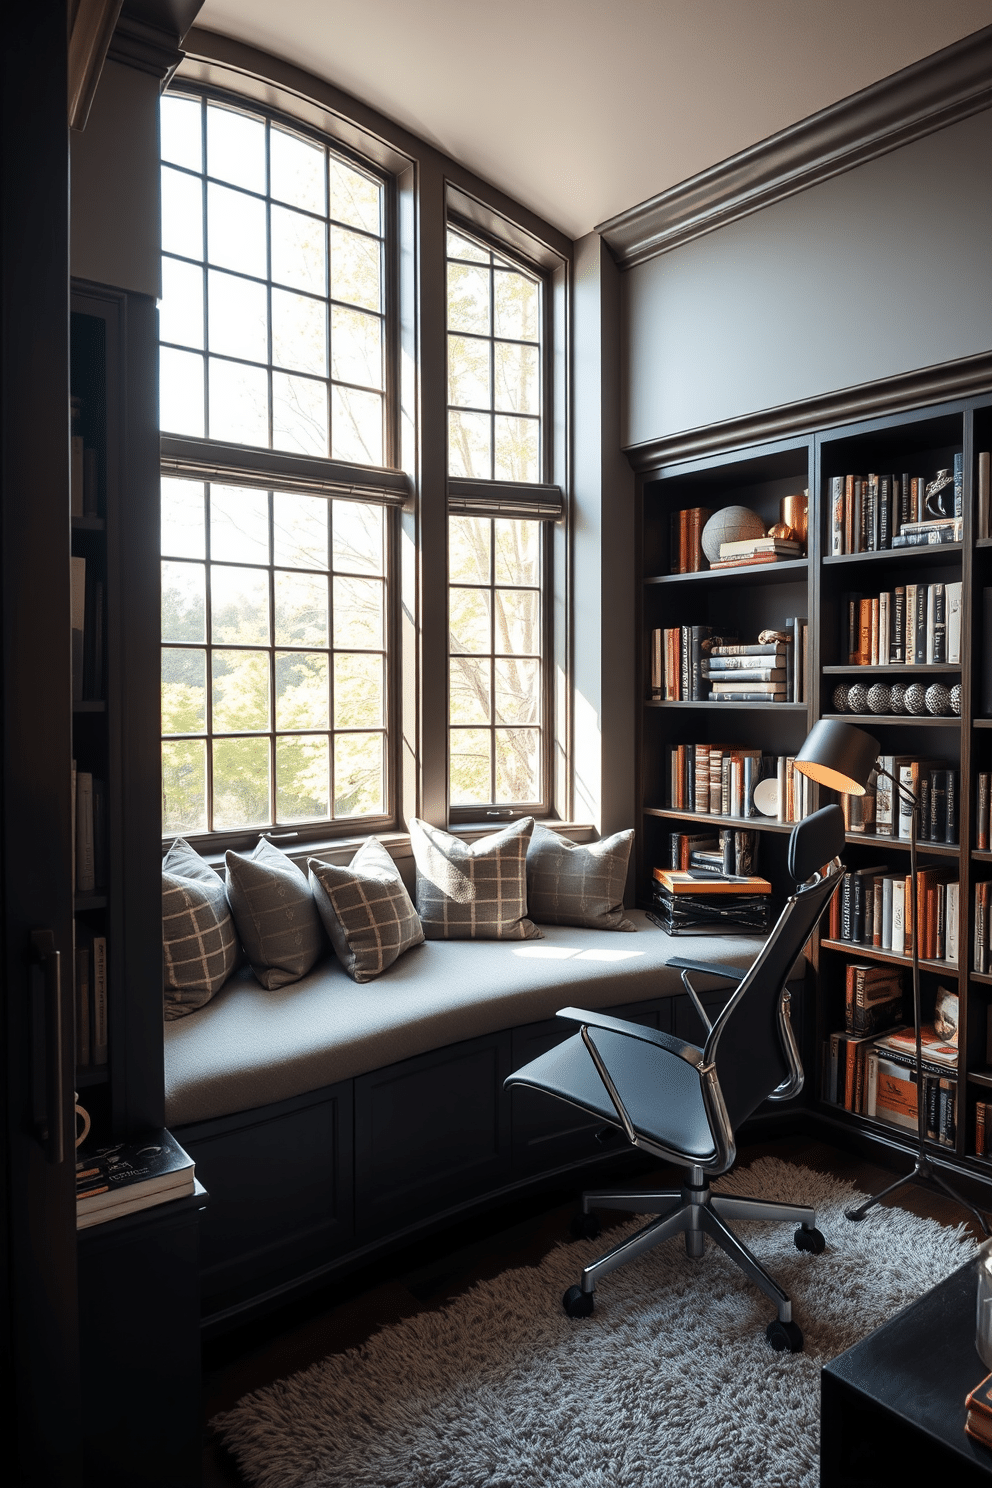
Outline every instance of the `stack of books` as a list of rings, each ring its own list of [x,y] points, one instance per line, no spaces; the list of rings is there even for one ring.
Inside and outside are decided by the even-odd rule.
[[[966,1412],[965,1433],[992,1449],[992,1373],[968,1394],[965,1401]]]
[[[798,559],[803,556],[803,544],[798,540],[773,537],[754,538],[720,543],[720,558],[711,564],[712,569],[723,569],[740,566],[764,564]]]
[[[717,636],[709,625],[687,625],[653,629],[650,638],[650,698],[655,701],[701,701],[802,702],[806,695],[807,618],[797,617],[788,619],[782,631],[762,633],[767,639],[741,645],[734,636]]]
[[[733,876],[696,870],[682,871],[655,867],[652,881],[654,920],[671,935],[692,935],[749,931],[766,931],[769,926],[771,883],[760,876]]]
[[[944,488],[937,494],[938,477],[912,476],[908,473],[887,475],[871,474],[864,476],[853,474],[831,476],[829,484],[830,514],[830,556],[938,543],[960,542],[963,507],[963,455],[957,452],[953,458],[953,470],[938,479]],[[927,508],[927,485],[931,488],[931,507]],[[933,503],[939,493],[940,498],[936,512]]]
[[[79,1150],[76,1162],[76,1199],[77,1229],[83,1229],[193,1193],[195,1188],[193,1161],[167,1130],[158,1130],[139,1140]]]
[[[669,839],[669,867],[676,870],[704,869],[726,875],[751,876],[756,872],[758,837],[757,832],[742,830],[722,830],[718,832],[691,833],[671,832]]]

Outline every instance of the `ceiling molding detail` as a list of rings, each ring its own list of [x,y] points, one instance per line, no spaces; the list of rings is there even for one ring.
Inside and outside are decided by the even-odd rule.
[[[185,55],[178,45],[178,38],[156,27],[129,17],[122,17],[119,21],[108,51],[109,59],[163,79],[170,77]]]
[[[853,388],[843,389],[628,447],[624,452],[634,471],[641,473],[662,466],[713,454],[723,450],[757,444],[868,419],[885,414],[907,412],[920,406],[986,394],[992,386],[992,351],[967,358],[901,373]]]
[[[992,106],[992,25],[853,94],[597,226],[619,265],[626,270],[771,204]]]

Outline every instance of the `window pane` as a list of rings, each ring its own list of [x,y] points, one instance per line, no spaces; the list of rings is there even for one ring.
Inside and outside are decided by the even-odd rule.
[[[382,322],[378,316],[334,304],[331,308],[331,374],[335,379],[381,389],[383,382],[382,347]]]
[[[381,303],[380,282],[381,247],[378,240],[365,237],[341,227],[331,226],[331,298],[378,312]]]
[[[211,357],[209,361],[209,433],[212,438],[257,446],[268,446],[268,376],[264,368],[224,361]]]
[[[276,492],[273,497],[273,519],[274,561],[281,566],[304,568],[326,568],[328,561],[328,538],[327,533],[328,501],[323,498]]]
[[[490,276],[488,268],[477,268],[449,262],[447,274],[448,329],[471,332],[487,335],[491,333],[490,316]]]
[[[332,417],[332,455],[338,459],[372,465],[383,465],[383,401],[379,394],[332,385],[331,397]]]
[[[326,209],[325,156],[323,149],[281,129],[271,127],[270,132],[270,157],[271,193],[273,197],[307,211],[323,215]]]
[[[382,657],[373,653],[340,653],[334,656],[334,727],[339,728],[381,728],[385,720],[383,664]]]
[[[450,647],[452,654],[467,653],[489,653],[492,646],[492,633],[490,603],[490,593],[486,590],[453,587],[450,591],[449,609]]]
[[[321,819],[329,817],[330,790],[328,741],[326,737],[280,738],[276,741],[276,818],[280,823]]]
[[[208,256],[211,264],[264,279],[267,271],[265,205],[263,201],[227,187],[209,182],[207,189],[208,225]]]
[[[492,343],[487,340],[454,335],[448,335],[448,404],[487,410],[492,407],[492,392],[490,366],[490,350]]]
[[[496,478],[524,482],[537,482],[540,478],[540,425],[537,419],[495,415],[495,440],[494,465]]]
[[[491,450],[491,419],[487,413],[465,413],[451,409],[448,422],[448,467],[450,475],[487,479],[492,477]]]
[[[161,484],[161,551],[164,556],[202,558],[205,553],[204,486],[202,482],[163,478]]]
[[[300,573],[277,572],[274,577],[275,631],[275,644],[283,646],[326,646],[328,642],[328,586],[326,577]]]
[[[535,341],[539,340],[540,318],[540,289],[537,283],[516,272],[494,271],[494,334],[499,337]]]
[[[162,743],[163,789],[163,828],[166,833],[192,832],[205,830],[207,826],[206,743],[197,739]]]
[[[540,721],[540,662],[536,659],[499,658],[495,662],[495,721],[502,724],[537,725]]]
[[[377,733],[339,734],[335,739],[335,773],[334,810],[336,816],[378,815],[384,812],[384,769],[383,736]]]
[[[262,825],[270,821],[270,768],[269,741],[263,737],[214,741],[213,750],[214,827],[220,829]]]
[[[265,564],[269,561],[268,493],[252,489],[213,485],[211,489],[211,555],[213,559],[231,562]]]
[[[269,727],[269,656],[264,652],[219,649],[212,652],[212,693],[213,727],[216,734],[248,730],[263,730]]]
[[[248,645],[269,643],[269,620],[268,575],[257,570],[213,564],[211,568],[211,638],[213,642]]]
[[[537,801],[541,799],[540,768],[540,730],[536,729],[495,729],[496,790],[494,799],[498,803]]]
[[[327,387],[324,382],[274,371],[272,375],[273,401],[273,448],[321,456],[327,456]]]
[[[207,725],[206,692],[206,653],[201,650],[170,649],[163,651],[162,662],[162,733],[167,734],[188,734],[205,732]]]
[[[332,157],[329,162],[331,201],[330,215],[337,220],[374,233],[381,233],[381,188],[379,184]]]
[[[483,659],[462,655],[452,655],[450,659],[450,693],[449,712],[450,722],[455,725],[488,724],[491,716],[490,679],[491,667],[489,657]]]
[[[383,586],[381,580],[335,577],[333,581],[333,613],[334,647],[342,649],[383,649]]]
[[[268,326],[267,293],[264,285],[247,279],[212,270],[208,273],[209,347],[212,352],[263,363],[268,361]]]
[[[384,573],[384,547],[385,525],[383,508],[364,503],[339,500],[332,505],[333,541],[333,564],[337,571],[380,575]]]
[[[538,655],[540,651],[539,611],[538,593],[533,590],[515,590],[499,589],[495,595],[495,648],[498,653]]]
[[[449,229],[447,233],[447,253],[449,257],[468,260],[479,263],[488,264],[490,256],[489,252]]]
[[[229,109],[211,104],[207,106],[207,170],[209,175],[258,193],[264,193],[266,185],[265,154],[265,127],[263,121]]]
[[[526,585],[538,586],[540,570],[540,522],[532,520],[495,519],[495,579],[497,584]]]
[[[467,728],[450,730],[449,759],[451,805],[456,806],[487,803],[492,799],[491,774],[491,735],[489,730]]]
[[[540,376],[539,351],[537,347],[497,342],[494,347],[495,408],[501,410],[538,415],[540,411]]]
[[[325,226],[322,220],[273,205],[271,209],[272,261],[272,277],[276,281],[294,288],[320,295],[326,295]]]
[[[272,289],[272,307],[273,363],[289,369],[327,376],[327,351],[326,302],[278,289]]]
[[[490,583],[490,541],[492,525],[490,518],[470,517],[450,517],[449,522],[449,580],[453,583]]]
[[[328,658],[326,653],[282,653],[276,655],[276,728],[280,730],[297,729],[327,729],[329,722],[328,673]]]
[[[202,437],[204,430],[204,415],[203,358],[199,355],[163,347],[160,352],[160,427],[163,431]]]
[[[162,212],[162,247],[164,251],[199,260],[203,258],[202,190],[201,179],[164,167],[161,174]]]
[[[206,640],[205,570],[203,564],[169,562],[162,563],[162,640],[174,642],[202,642]]]
[[[162,262],[162,297],[159,308],[160,337],[164,341],[173,342],[188,347],[203,348],[203,270],[197,266],[166,257]]]
[[[197,172],[202,171],[201,106],[199,100],[165,96],[161,102],[160,126],[161,134],[161,154],[163,159]]]

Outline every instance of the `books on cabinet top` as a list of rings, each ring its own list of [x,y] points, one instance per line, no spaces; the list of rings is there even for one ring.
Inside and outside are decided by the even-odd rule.
[[[131,1141],[80,1149],[76,1161],[76,1195],[77,1229],[104,1222],[125,1214],[194,1192],[194,1163],[170,1133],[163,1129]]]

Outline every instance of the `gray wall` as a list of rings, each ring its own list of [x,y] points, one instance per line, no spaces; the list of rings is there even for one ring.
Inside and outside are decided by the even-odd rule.
[[[992,348],[992,112],[987,111],[895,151],[638,266],[623,276],[625,353],[622,440],[626,446]]]

